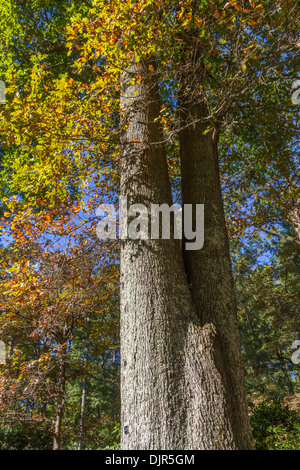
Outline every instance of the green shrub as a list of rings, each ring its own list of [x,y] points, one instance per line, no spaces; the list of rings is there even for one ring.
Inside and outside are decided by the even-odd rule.
[[[279,400],[267,400],[258,404],[253,411],[251,418],[251,423],[257,451],[258,450],[300,450],[300,417],[298,413],[290,409]]]

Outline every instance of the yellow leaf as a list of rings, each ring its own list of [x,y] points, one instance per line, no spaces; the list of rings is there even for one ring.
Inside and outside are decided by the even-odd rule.
[[[199,18],[195,19],[195,24],[196,26],[200,26],[203,22],[203,19],[202,18]]]
[[[179,21],[182,17],[184,13],[184,9],[182,8],[180,12],[178,14],[178,19]]]

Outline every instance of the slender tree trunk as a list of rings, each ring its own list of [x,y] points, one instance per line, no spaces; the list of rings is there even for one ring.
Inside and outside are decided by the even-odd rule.
[[[79,433],[78,447],[77,450],[81,450],[83,449],[84,427],[85,418],[86,400],[86,391],[87,385],[86,380],[86,376],[84,375],[82,382],[81,408],[80,416]],[[86,367],[88,363],[89,337],[90,339],[89,331],[87,334],[87,344],[85,349],[84,358],[84,367]],[[89,326],[89,317],[87,322]]]
[[[64,410],[65,400],[66,371],[66,345],[64,345],[61,354],[59,368],[59,387],[57,404],[54,431],[53,450],[61,450],[62,426],[63,414]]]
[[[217,324],[213,320],[204,321],[199,314],[197,299],[192,296],[186,274],[181,249],[177,240],[152,240],[149,235],[148,240],[123,240],[121,248],[121,358],[122,449],[165,449],[169,450],[192,449],[225,449],[252,448],[248,424],[245,419],[245,403],[240,424],[246,428],[237,433],[232,415],[238,414],[232,409],[230,394],[234,390],[228,386],[220,335]],[[121,171],[121,195],[128,197],[128,204],[141,203],[149,208],[152,203],[173,205],[165,152],[162,144],[163,134],[158,120],[160,108],[158,87],[154,75],[133,86],[132,81],[137,75],[146,74],[145,64],[140,70],[134,65],[124,74],[122,99],[123,119]],[[212,296],[218,287],[214,281],[210,287]],[[230,272],[225,255],[220,260]],[[237,342],[237,332],[227,332]],[[234,366],[240,367],[239,359],[235,359]],[[229,323],[225,326],[236,326],[236,322]],[[233,396],[238,396],[242,385]],[[242,411],[238,404],[238,412]]]
[[[116,352],[114,349],[112,352],[112,363],[113,371],[112,384],[111,403],[112,403],[111,410],[111,415],[113,419],[115,416],[115,407],[116,387],[116,383],[117,379],[116,375],[118,366],[117,364],[116,357]]]
[[[300,202],[300,198],[299,198],[293,201],[295,206],[294,207],[290,214],[290,219],[294,230],[295,236],[295,237],[294,241],[297,248],[300,249],[300,212],[299,208]],[[300,192],[300,156],[298,156],[297,163],[297,177],[298,195]],[[297,143],[300,144],[300,138]]]
[[[79,430],[79,435],[78,446],[77,450],[82,450],[83,448],[84,425],[85,412],[86,400],[86,378],[84,375],[82,382],[82,386],[81,405],[80,421]]]

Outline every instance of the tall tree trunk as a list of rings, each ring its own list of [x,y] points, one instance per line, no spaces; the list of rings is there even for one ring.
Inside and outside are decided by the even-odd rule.
[[[54,426],[54,431],[53,450],[61,450],[62,426],[63,414],[64,410],[65,400],[66,373],[66,356],[67,352],[66,349],[66,345],[63,345],[61,353],[59,367],[59,386],[57,404],[55,421]]]
[[[80,416],[79,433],[78,445],[77,450],[82,450],[83,448],[84,431],[86,402],[86,392],[87,384],[85,372],[84,370],[84,376],[82,382],[81,408]],[[85,348],[84,357],[84,368],[86,368],[88,364],[88,357],[89,345],[90,335],[88,330],[86,341],[87,341],[87,343]],[[88,317],[87,322],[89,328],[90,320],[90,319]]]
[[[79,434],[78,445],[77,450],[82,450],[83,448],[84,427],[85,412],[86,400],[86,378],[84,375],[82,382],[82,387],[81,404],[80,421],[79,430]]]
[[[300,208],[299,210],[300,204],[300,198],[293,198],[294,206],[290,214],[290,221],[291,221],[295,236],[294,241],[295,244],[297,248],[300,248]],[[298,194],[300,194],[300,156],[298,156],[297,161],[297,178]],[[300,143],[300,138],[298,141],[298,146]]]
[[[192,449],[227,449],[252,448],[247,425],[241,418],[241,423],[247,430],[241,429],[238,436],[233,425],[231,401],[223,364],[222,350],[217,327],[213,321],[203,321],[198,312],[197,302],[191,295],[179,242],[175,240],[152,240],[123,240],[121,247],[121,361],[122,449],[165,449],[169,450]],[[121,171],[121,196],[128,196],[128,204],[143,203],[148,209],[153,203],[173,205],[165,152],[162,142],[163,134],[158,120],[160,108],[158,87],[154,74],[138,84],[131,84],[138,75],[146,74],[146,64],[140,70],[134,65],[123,75],[123,90],[121,100],[123,119]],[[230,336],[236,338],[236,333],[228,332]]]
[[[226,405],[226,410],[232,443],[234,448],[252,448],[252,438],[249,421],[245,389],[237,315],[237,309],[223,204],[219,172],[218,153],[218,130],[209,128],[210,124],[206,119],[209,114],[206,104],[194,94],[189,76],[183,83],[179,98],[180,118],[180,142],[182,185],[182,204],[204,204],[204,245],[201,250],[187,251],[183,239],[183,253],[185,268],[200,322],[203,327],[210,326],[215,332],[215,346],[219,360],[217,366],[220,373],[222,392]]]

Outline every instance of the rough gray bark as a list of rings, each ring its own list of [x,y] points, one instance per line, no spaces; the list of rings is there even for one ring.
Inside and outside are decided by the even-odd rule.
[[[206,119],[209,114],[206,104],[189,88],[189,79],[183,83],[179,100],[180,116],[181,120],[180,142],[182,185],[182,204],[204,204],[205,209],[204,226],[204,246],[201,250],[193,251],[185,251],[183,242],[183,254],[186,272],[201,325],[205,326],[211,325],[217,335],[215,339],[219,357],[218,368],[222,378],[222,385],[233,442],[237,448],[252,448],[252,440],[247,407],[237,316],[237,310],[226,226],[223,205],[219,173],[218,152],[218,131],[214,128],[209,130],[210,123]]]
[[[122,449],[165,449],[169,450],[192,449],[228,449],[251,448],[251,440],[248,433],[247,423],[241,420],[247,431],[240,429],[241,437],[237,436],[232,417],[232,409],[229,394],[233,391],[227,388],[228,380],[224,369],[223,352],[218,327],[212,320],[204,322],[199,314],[196,300],[192,296],[186,274],[180,244],[175,240],[123,240],[121,250],[121,395]],[[160,108],[158,87],[154,76],[134,85],[129,82],[138,75],[147,73],[145,68],[141,70],[133,65],[124,75],[122,96],[123,120],[121,168],[121,195],[128,196],[128,204],[141,203],[148,207],[153,203],[172,205],[172,200],[165,151],[161,143],[163,136],[160,124],[155,120],[159,115]],[[234,331],[230,336],[237,337]]]

